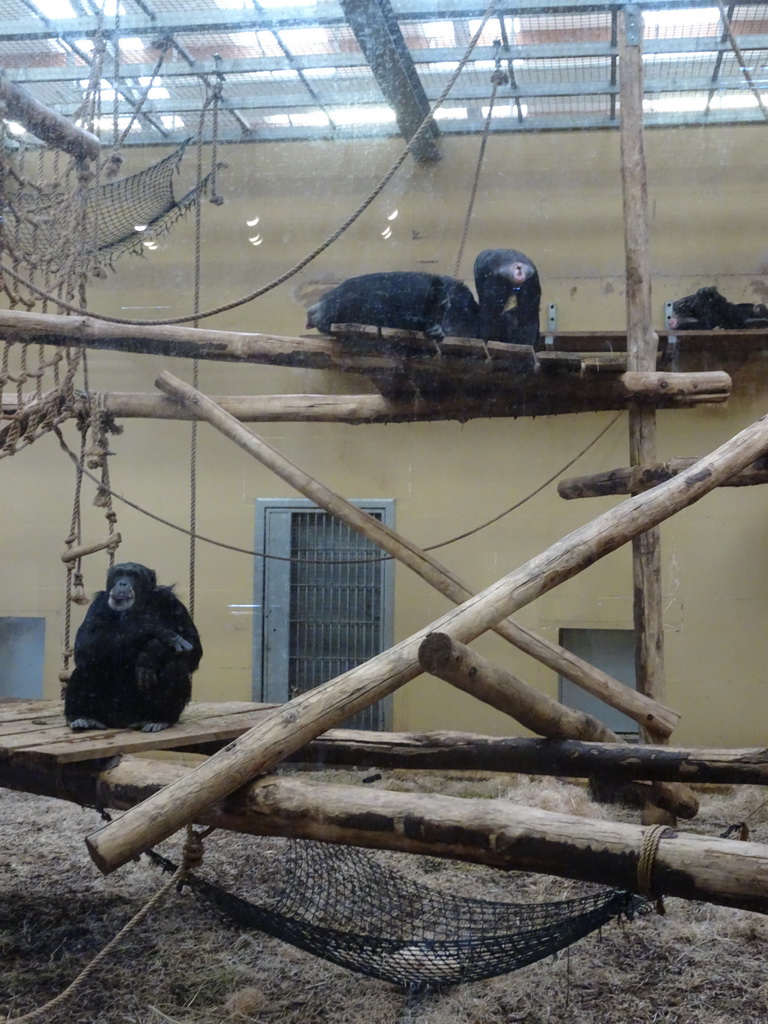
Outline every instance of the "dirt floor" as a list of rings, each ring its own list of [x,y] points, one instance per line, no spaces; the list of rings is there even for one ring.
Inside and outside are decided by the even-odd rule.
[[[241,932],[188,892],[173,893],[108,957],[69,1003],[38,1018],[48,1024],[218,1024],[253,1021],[275,1024],[536,1024],[764,1024],[768,1018],[768,917],[669,898],[666,917],[651,915],[623,925],[612,924],[553,957],[504,976],[410,998],[394,986],[349,972],[257,932]],[[97,812],[60,801],[0,790],[0,1021],[34,1010],[61,991],[168,878],[144,859],[103,878],[88,857],[82,838],[101,824]],[[578,884],[551,877],[499,872],[475,866],[393,854],[375,854],[382,862],[430,885],[465,895],[524,902],[559,899],[584,891]],[[503,800],[592,817],[637,820],[636,813],[590,802],[583,787],[564,782],[513,777],[465,782],[430,775],[410,782],[395,774],[376,784]],[[202,875],[255,901],[270,885],[270,874],[285,841],[216,833],[207,840]],[[755,787],[702,795],[702,812],[684,829],[717,836],[727,825],[747,819],[754,841],[768,842],[768,813],[762,804],[768,794]],[[169,839],[162,851],[178,858],[180,843]]]

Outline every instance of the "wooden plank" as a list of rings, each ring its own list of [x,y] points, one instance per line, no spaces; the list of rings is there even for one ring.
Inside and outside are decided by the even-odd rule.
[[[157,733],[147,733],[125,729],[94,730],[74,732],[65,724],[62,702],[46,702],[45,714],[3,724],[12,732],[0,732],[0,757],[30,759],[62,763],[68,763],[113,756],[118,753],[168,749],[175,747],[231,739],[253,727],[277,705],[234,701],[228,702],[190,704],[177,725]]]
[[[581,374],[583,367],[584,354],[576,352],[564,352],[556,350],[547,350],[536,353],[536,360],[541,369],[550,373],[570,373]]]
[[[35,716],[41,717],[46,715],[55,716],[61,712],[61,701],[19,699],[13,698],[5,698],[0,701],[0,722],[8,722]]]

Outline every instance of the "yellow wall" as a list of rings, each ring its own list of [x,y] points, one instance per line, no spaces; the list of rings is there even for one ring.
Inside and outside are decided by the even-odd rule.
[[[587,413],[560,417],[404,425],[267,424],[253,428],[311,474],[348,497],[395,498],[397,529],[424,547],[476,526],[527,495],[588,444],[614,414]],[[717,491],[661,529],[668,702],[683,712],[678,742],[737,745],[764,742],[768,556],[764,488]],[[543,303],[556,302],[560,330],[621,328],[624,322],[623,235],[618,133],[501,136],[490,140],[461,276],[469,280],[475,253],[492,246],[520,248],[536,261],[543,281]],[[655,326],[663,325],[663,301],[713,283],[732,301],[768,301],[764,174],[766,133],[759,128],[658,130],[646,134]],[[246,294],[291,266],[333,231],[372,189],[401,148],[392,141],[242,146],[221,148],[223,206],[204,208],[201,306],[207,308]],[[478,140],[454,138],[442,140],[443,160],[432,167],[407,163],[392,185],[336,244],[285,285],[254,302],[204,322],[211,327],[294,335],[304,331],[303,310],[322,284],[376,269],[421,269],[451,273],[477,153]],[[51,436],[0,464],[1,551],[0,614],[47,616],[46,695],[55,697],[63,615],[62,552],[71,517],[73,471]],[[252,601],[251,559],[202,544],[197,548],[197,617],[206,653],[195,681],[195,696],[203,700],[251,697],[251,619],[229,607]],[[478,589],[491,583],[618,500],[561,501],[552,485],[517,511],[473,537],[440,551],[439,558]],[[192,309],[194,233],[190,216],[144,258],[122,257],[107,281],[90,286],[89,306],[104,313],[141,319],[186,314]],[[188,521],[189,424],[126,420],[110,463],[114,489],[181,525]],[[255,498],[293,496],[291,490],[209,427],[199,427],[198,531],[243,547],[252,548]],[[559,627],[632,628],[630,555],[625,548],[519,613],[519,619],[556,641]],[[763,385],[740,386],[727,404],[659,414],[659,457],[703,454],[766,412]],[[396,695],[394,726],[401,729],[469,728],[496,733],[515,732],[509,720],[437,680],[422,676]],[[365,382],[342,374],[203,362],[199,386],[211,394],[370,392]],[[186,596],[187,539],[119,503],[120,559],[146,562]],[[92,389],[150,392],[159,369],[191,379],[190,361],[92,351],[88,358]],[[444,613],[448,602],[400,567],[396,575],[396,639],[402,638]],[[549,694],[557,694],[556,676],[493,636],[478,641],[478,648]],[[628,463],[624,417],[566,475],[584,474]],[[85,484],[85,538],[101,537],[106,531]],[[98,555],[85,566],[87,591],[102,587],[105,562]],[[160,158],[159,150],[128,150],[127,173]],[[190,183],[195,155],[186,157],[178,194]],[[381,238],[388,214],[397,207],[391,240]],[[256,248],[247,239],[257,231],[265,241]],[[68,423],[65,434],[74,447],[77,431]]]

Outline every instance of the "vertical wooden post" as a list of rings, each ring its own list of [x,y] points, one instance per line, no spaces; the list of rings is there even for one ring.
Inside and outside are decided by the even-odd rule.
[[[655,371],[657,341],[652,326],[651,290],[648,234],[647,187],[643,131],[642,17],[639,6],[629,5],[624,8],[619,44],[620,64],[620,131],[626,262],[626,292],[628,371]],[[660,531],[656,526],[632,541],[636,682],[639,691],[660,701],[664,689],[663,633],[661,579]],[[656,461],[656,414],[652,406],[633,401],[628,406],[630,465],[646,465]]]

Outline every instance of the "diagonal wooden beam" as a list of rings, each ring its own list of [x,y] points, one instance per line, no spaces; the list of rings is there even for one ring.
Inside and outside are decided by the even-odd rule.
[[[86,837],[90,855],[105,874],[112,871],[198,817],[204,808],[216,803],[323,732],[390,693],[419,674],[418,647],[429,631],[441,631],[462,642],[469,642],[505,618],[632,539],[690,505],[768,450],[768,418],[764,416],[674,479],[640,495],[633,496],[584,525],[481,592],[373,659],[290,701],[181,780],[127,812],[120,819]],[[189,400],[200,407],[206,397],[198,394]],[[177,390],[166,380],[163,385],[168,391]]]
[[[474,593],[461,579],[431,555],[391,528],[377,521],[353,504],[318,481],[286,458],[271,444],[247,429],[210,399],[165,372],[157,379],[160,387],[184,398],[186,405],[196,407],[204,419],[299,492],[380,547],[409,568],[458,605]],[[661,736],[669,736],[680,718],[677,712],[648,698],[564,649],[509,618],[495,625],[494,630],[514,645],[600,699],[631,717],[642,726]]]

